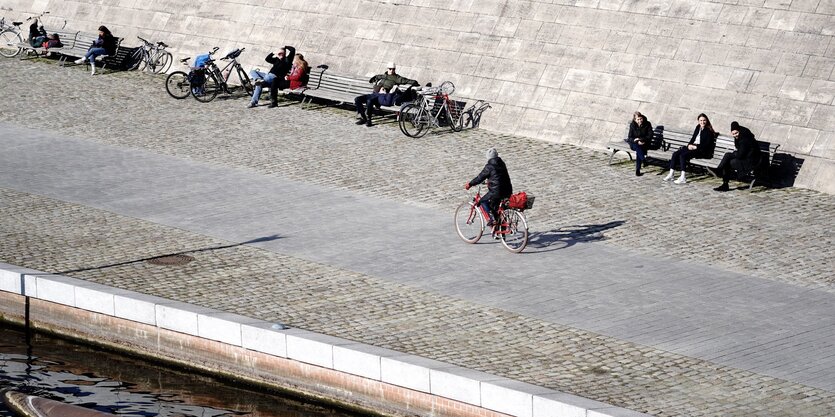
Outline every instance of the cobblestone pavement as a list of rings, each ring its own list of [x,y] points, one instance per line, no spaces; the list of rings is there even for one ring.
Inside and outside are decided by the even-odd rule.
[[[163,154],[351,189],[362,193],[447,210],[464,197],[459,187],[483,165],[483,149],[495,144],[508,162],[517,188],[536,193],[538,202],[530,217],[535,232],[543,233],[591,224],[604,231],[607,245],[645,254],[658,254],[832,293],[833,196],[792,189],[714,194],[712,180],[700,179],[685,186],[662,184],[658,175],[634,178],[628,165],[607,167],[604,153],[477,131],[432,135],[420,140],[407,139],[391,124],[368,129],[352,125],[351,112],[335,109],[300,110],[293,104],[277,109],[244,110],[245,100],[221,100],[208,104],[168,99],[160,78],[124,72],[92,77],[77,68],[59,68],[53,63],[1,60],[0,69],[7,81],[0,95],[0,121],[72,135],[119,146],[136,147]],[[553,324],[313,262],[218,240],[86,207],[5,189],[0,190],[1,261],[51,272],[65,272],[193,249],[200,262],[174,269],[139,262],[73,273],[69,275],[261,318],[453,363],[658,415],[835,415],[835,395],[826,391]],[[267,271],[267,278],[251,284],[237,297],[217,298],[210,289]],[[269,307],[251,300],[269,294]],[[280,280],[281,291],[272,290]]]

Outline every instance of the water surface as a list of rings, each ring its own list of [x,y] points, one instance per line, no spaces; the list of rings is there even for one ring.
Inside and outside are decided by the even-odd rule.
[[[210,377],[192,374],[186,370],[176,370],[135,358],[120,355],[38,333],[32,334],[28,341],[25,332],[0,320],[0,390],[8,388],[106,412],[128,416],[205,417],[235,416],[272,417],[358,417],[349,413],[274,395],[233,386],[232,382],[226,383]],[[0,416],[13,416],[12,412],[0,402]]]

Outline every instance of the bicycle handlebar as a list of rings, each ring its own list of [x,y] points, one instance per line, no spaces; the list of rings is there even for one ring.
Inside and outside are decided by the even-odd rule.
[[[26,21],[29,21],[34,19],[38,19],[43,16],[50,13],[49,11],[44,11],[44,12],[40,14],[37,16],[32,16],[26,19]]]

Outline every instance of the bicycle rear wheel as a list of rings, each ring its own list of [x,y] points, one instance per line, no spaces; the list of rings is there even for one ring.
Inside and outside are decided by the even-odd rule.
[[[460,238],[466,242],[473,244],[479,241],[483,234],[484,228],[484,219],[478,207],[471,201],[465,201],[458,206],[455,212],[455,223],[456,231]]]
[[[166,79],[166,90],[174,99],[186,99],[192,92],[191,85],[188,78],[188,74],[182,71],[174,71]]]
[[[192,86],[192,93],[195,99],[201,102],[206,103],[211,102],[218,94],[223,87],[218,81],[214,73],[206,71],[205,82],[200,86]]]
[[[9,58],[17,56],[22,51],[17,45],[21,44],[24,41],[18,33],[10,30],[5,30],[0,33],[0,55]]]
[[[449,125],[452,131],[458,132],[463,129],[463,121],[462,112],[454,101],[448,100],[445,107]]]
[[[429,129],[429,116],[427,111],[421,106],[413,104],[406,104],[401,108],[399,116],[399,125],[400,129],[406,136],[416,138],[421,137],[427,133]]]
[[[500,231],[501,241],[505,248],[514,253],[518,253],[524,250],[528,243],[528,229],[525,217],[521,212],[511,209],[505,209],[503,213],[502,225]]]
[[[166,73],[171,66],[173,59],[173,57],[171,53],[164,51],[158,53],[151,68],[152,72],[157,73]]]
[[[236,69],[239,79],[240,79],[242,88],[245,90],[248,96],[252,96],[254,91],[254,87],[248,75],[241,66],[237,66]]]

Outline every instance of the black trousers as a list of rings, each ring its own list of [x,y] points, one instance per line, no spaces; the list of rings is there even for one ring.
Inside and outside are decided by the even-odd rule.
[[[276,78],[272,83],[270,87],[270,99],[273,104],[277,103],[277,95],[279,90],[283,90],[289,88],[290,82],[289,80],[280,79]]]
[[[746,171],[746,165],[742,159],[737,158],[736,152],[729,152],[724,154],[723,158],[718,166],[716,170],[717,174],[721,175],[724,183],[727,183],[734,172],[739,173]]]
[[[358,114],[365,120],[370,120],[372,116],[374,106],[378,107],[380,106],[379,99],[381,93],[371,93],[356,97],[354,103]]]

